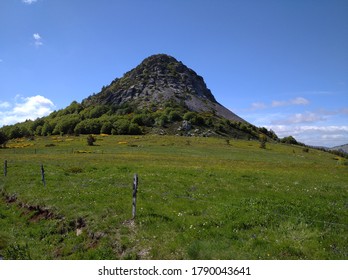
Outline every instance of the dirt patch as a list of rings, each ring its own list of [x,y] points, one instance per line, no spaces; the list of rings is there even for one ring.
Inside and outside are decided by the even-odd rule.
[[[64,217],[55,214],[47,208],[37,205],[31,205],[20,202],[18,205],[22,210],[23,215],[28,215],[29,217],[29,221],[33,222],[37,222],[41,220],[54,219],[61,219]]]
[[[27,221],[31,223],[37,223],[41,221],[43,222],[47,220],[57,220],[56,228],[52,234],[60,234],[62,243],[68,233],[74,232],[78,236],[86,233],[87,240],[86,240],[86,249],[96,248],[102,238],[106,236],[106,233],[102,232],[95,232],[89,231],[87,226],[87,222],[84,217],[79,217],[73,220],[67,221],[64,216],[55,213],[49,208],[44,206],[36,205],[31,205],[28,203],[20,202],[16,194],[8,194],[3,191],[0,195],[0,199],[2,199],[8,204],[12,204],[20,211],[20,215],[26,218]],[[63,254],[62,248],[58,247],[54,253],[54,257],[59,259]]]
[[[12,194],[14,195],[5,195],[5,201],[8,203],[15,203],[17,201],[17,197],[16,194]]]

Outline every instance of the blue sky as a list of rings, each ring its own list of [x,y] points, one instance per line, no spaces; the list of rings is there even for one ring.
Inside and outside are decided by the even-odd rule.
[[[0,0],[0,126],[38,117],[67,106],[74,100],[79,102],[91,94],[99,92],[103,85],[108,85],[112,80],[133,68],[150,54],[165,53],[173,56],[205,78],[206,84],[219,102],[251,123],[272,129],[281,137],[292,135],[298,140],[310,145],[334,146],[348,143],[348,1],[344,0],[267,0],[263,1],[243,0],[133,0]]]

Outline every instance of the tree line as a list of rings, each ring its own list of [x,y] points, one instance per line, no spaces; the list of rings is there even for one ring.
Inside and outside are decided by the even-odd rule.
[[[52,112],[49,116],[23,122],[12,125],[3,126],[0,130],[1,134],[0,139],[3,143],[7,139],[12,139],[35,136],[61,135],[98,134],[129,135],[137,135],[146,133],[151,128],[168,128],[171,124],[187,120],[192,126],[203,127],[211,129],[219,134],[229,134],[253,138],[257,139],[260,132],[273,139],[277,139],[275,133],[264,128],[260,129],[248,123],[234,122],[218,117],[213,112],[209,113],[205,112],[199,113],[191,111],[187,108],[170,100],[162,106],[155,104],[150,104],[145,108],[137,108],[135,104],[112,105],[114,106],[106,105],[86,106],[75,101],[64,109]]]

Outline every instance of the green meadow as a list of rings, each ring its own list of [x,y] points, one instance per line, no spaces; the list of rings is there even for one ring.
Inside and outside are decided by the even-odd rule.
[[[98,135],[94,146],[87,146],[86,137],[58,136],[37,137],[33,140],[21,139],[11,140],[5,149],[0,149],[1,166],[7,159],[7,177],[0,173],[0,258],[5,259],[252,259],[348,259],[348,168],[346,160],[322,151],[283,144],[267,143],[265,149],[261,149],[259,141],[229,140],[218,138],[202,138],[171,136],[116,136]],[[132,186],[134,173],[139,175],[136,218],[132,221]],[[41,181],[41,163],[44,167],[46,188]]]

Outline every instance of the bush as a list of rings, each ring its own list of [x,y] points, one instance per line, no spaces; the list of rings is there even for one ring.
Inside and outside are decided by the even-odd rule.
[[[299,144],[296,139],[292,136],[287,136],[289,137],[285,137],[281,139],[281,142],[286,144],[290,144],[297,145]]]
[[[96,138],[92,135],[88,135],[87,138],[87,143],[89,146],[93,146],[94,144],[95,141],[96,143]]]
[[[102,105],[97,105],[99,106],[96,106],[90,110],[89,114],[89,118],[98,118],[100,117],[107,112],[108,108],[107,107]]]
[[[60,117],[54,129],[53,130],[52,134],[73,134],[76,126],[80,121],[80,117],[76,115],[65,115],[67,116]]]
[[[111,134],[112,129],[112,125],[111,122],[107,121],[108,122],[104,122],[101,128],[100,133],[105,134]]]
[[[0,146],[1,146],[5,147],[8,140],[6,135],[4,135],[6,134],[0,131]]]
[[[135,115],[132,120],[132,123],[138,124],[138,125],[142,126],[144,125],[143,120],[143,115],[139,114],[137,115]]]
[[[166,127],[164,126],[168,123],[168,119],[167,115],[163,114],[164,115],[160,115],[156,120],[156,126],[161,127]]]
[[[133,123],[140,125],[138,126],[143,126],[152,127],[154,124],[154,120],[152,116],[148,114],[137,114],[133,117],[132,122]]]
[[[267,137],[265,135],[261,134],[259,137],[260,144],[260,148],[265,149],[266,147]]]
[[[175,111],[171,111],[169,114],[169,120],[173,122],[180,121],[182,120],[182,118],[179,112]]]
[[[74,130],[75,134],[89,134],[87,133],[94,134],[99,134],[101,130],[101,122],[97,119],[85,119],[77,124]]]
[[[129,126],[129,131],[127,132],[131,135],[141,135],[142,133],[142,131],[138,124],[132,123]]]
[[[190,121],[192,123],[190,124],[197,125],[204,125],[205,123],[205,121],[203,117],[194,112],[188,112],[184,114],[183,119],[186,120]]]
[[[46,136],[52,134],[54,127],[53,125],[48,122],[45,122],[41,130],[41,134],[42,136]]]
[[[186,120],[191,121],[195,116],[196,118],[196,113],[192,112],[188,112],[184,114],[183,119]]]
[[[125,135],[127,135],[129,132],[129,125],[130,125],[128,120],[124,119],[118,119],[114,124],[114,129],[112,130],[112,134]]]

